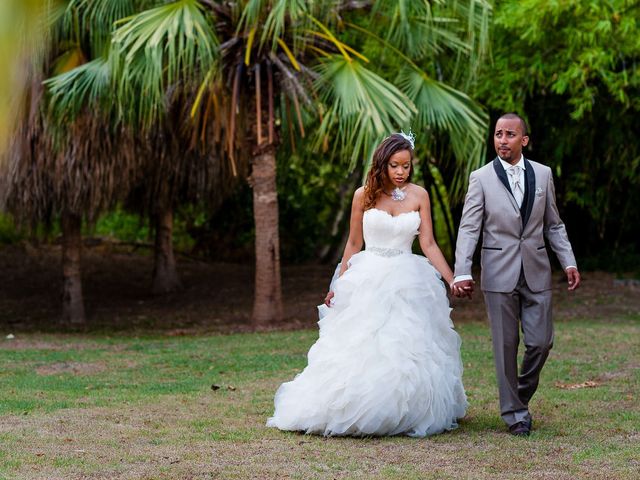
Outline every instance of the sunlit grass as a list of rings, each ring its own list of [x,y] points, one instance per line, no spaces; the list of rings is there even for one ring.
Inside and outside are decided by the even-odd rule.
[[[458,430],[421,441],[404,437],[363,439],[310,437],[263,427],[271,412],[274,391],[281,382],[290,379],[305,366],[307,350],[317,337],[317,331],[283,332],[202,337],[31,335],[3,341],[0,351],[0,416],[0,478],[27,478],[36,471],[40,477],[71,478],[90,475],[107,478],[203,478],[283,478],[516,478],[520,473],[565,478],[632,478],[638,466],[640,411],[638,404],[640,377],[637,354],[640,349],[640,317],[632,316],[612,321],[574,321],[557,323],[555,348],[543,372],[540,388],[531,404],[536,430],[528,440],[508,436],[499,416],[489,330],[483,322],[458,325],[463,341],[464,378],[471,407]],[[595,387],[568,388],[591,381]]]

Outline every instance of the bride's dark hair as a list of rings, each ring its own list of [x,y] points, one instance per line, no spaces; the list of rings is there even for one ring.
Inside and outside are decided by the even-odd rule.
[[[390,158],[393,154],[403,150],[409,150],[411,157],[411,164],[409,174],[407,181],[410,181],[413,173],[413,149],[409,140],[399,134],[392,134],[383,140],[376,149],[373,155],[372,164],[366,179],[364,191],[364,210],[372,209],[384,190],[385,180],[388,180],[387,166]]]

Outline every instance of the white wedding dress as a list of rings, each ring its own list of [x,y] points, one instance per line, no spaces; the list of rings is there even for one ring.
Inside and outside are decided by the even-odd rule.
[[[420,437],[456,428],[458,418],[464,417],[467,401],[462,382],[462,365],[460,355],[460,338],[453,328],[446,291],[439,274],[425,257],[412,254],[411,247],[420,225],[419,212],[410,212],[394,216],[382,210],[370,209],[364,212],[363,227],[366,249],[351,257],[349,269],[331,285],[335,295],[332,307],[320,306],[319,338],[308,352],[308,366],[290,382],[282,384],[275,395],[275,413],[267,422],[267,426],[322,435],[349,435],[358,436],[403,434]]]

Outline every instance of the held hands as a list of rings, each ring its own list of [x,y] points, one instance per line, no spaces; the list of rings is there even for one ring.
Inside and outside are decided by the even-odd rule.
[[[462,280],[464,281],[459,281],[451,284],[450,287],[452,295],[459,298],[467,297],[471,300],[473,295],[475,282],[472,280]]]
[[[333,291],[329,291],[326,296],[324,302],[324,304],[328,306],[329,307],[331,307],[331,301],[334,296],[334,292]]]
[[[576,268],[571,267],[566,270],[566,272],[568,283],[568,291],[572,291],[578,288],[580,284],[581,280],[581,276]]]

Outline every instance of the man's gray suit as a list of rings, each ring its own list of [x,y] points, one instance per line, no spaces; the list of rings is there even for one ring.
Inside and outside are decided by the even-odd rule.
[[[502,417],[508,425],[530,420],[527,404],[537,387],[540,372],[553,342],[553,329],[551,315],[551,271],[545,240],[557,256],[563,268],[576,265],[565,227],[558,213],[551,169],[541,164],[524,159],[525,165],[525,188],[522,206],[519,207],[511,191],[507,175],[500,161],[497,157],[494,161],[475,171],[471,174],[457,240],[456,253],[455,276],[471,275],[473,257],[479,237],[482,231],[481,282],[491,326]],[[518,319],[521,323],[526,350],[519,376],[517,366],[517,350],[519,339]]]

